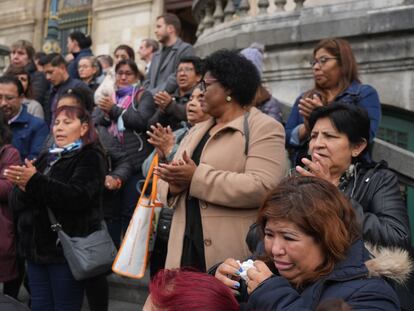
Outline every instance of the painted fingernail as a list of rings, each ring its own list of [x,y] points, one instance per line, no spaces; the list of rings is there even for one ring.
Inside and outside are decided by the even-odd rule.
[[[242,271],[238,270],[234,272],[236,273],[235,274],[238,276],[240,276],[240,272]]]
[[[237,289],[240,288],[240,283],[236,281],[235,283],[234,281],[233,287]]]

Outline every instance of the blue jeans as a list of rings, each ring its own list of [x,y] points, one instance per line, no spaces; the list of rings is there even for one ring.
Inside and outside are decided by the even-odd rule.
[[[31,295],[31,305],[32,311],[81,311],[84,292],[84,286],[83,282],[75,280],[69,268],[68,264],[36,264],[29,261],[27,270]]]
[[[121,190],[121,226],[122,234],[125,234],[139,198],[139,194],[136,188],[137,182],[142,179],[142,175],[135,174],[129,178]]]

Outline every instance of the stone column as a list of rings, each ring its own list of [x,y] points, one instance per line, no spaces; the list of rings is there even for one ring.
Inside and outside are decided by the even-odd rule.
[[[216,0],[215,3],[215,10],[213,15],[214,21],[214,26],[221,24],[223,21],[224,14],[222,4],[222,0]]]
[[[227,2],[226,6],[224,10],[225,19],[225,22],[228,22],[232,20],[235,13],[235,9],[234,5],[233,0],[227,0]]]
[[[303,7],[303,3],[304,5],[305,0],[294,0],[295,4],[296,2],[295,11],[298,11],[302,9]]]
[[[214,23],[214,20],[212,14],[212,9],[210,4],[207,4],[206,8],[205,9],[205,16],[203,20],[204,30],[208,29],[212,27]]]
[[[263,14],[267,13],[267,10],[270,4],[271,3],[267,0],[259,0],[258,4],[259,10],[259,14]]]
[[[247,0],[241,0],[238,10],[240,18],[241,17],[246,16],[248,11],[249,11],[250,7],[249,1]]]
[[[276,7],[276,11],[285,11],[285,9],[284,8],[287,2],[287,0],[275,0],[274,2]]]

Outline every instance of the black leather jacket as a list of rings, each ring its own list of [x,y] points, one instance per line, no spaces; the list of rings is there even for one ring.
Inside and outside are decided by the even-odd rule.
[[[405,248],[409,248],[410,242],[410,229],[406,203],[401,195],[397,177],[388,167],[386,161],[382,161],[378,163],[356,163],[354,170],[354,174],[347,180],[341,183],[339,187],[342,192],[349,197],[358,215],[362,220],[363,236],[364,240],[373,244],[384,246],[397,246]]]

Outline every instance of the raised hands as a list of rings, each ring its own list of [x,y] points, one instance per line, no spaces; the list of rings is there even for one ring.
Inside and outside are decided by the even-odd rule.
[[[154,102],[160,109],[164,111],[171,102],[172,100],[172,96],[168,93],[166,91],[162,91],[157,93],[154,95]]]
[[[250,295],[258,286],[260,284],[264,281],[271,277],[272,277],[273,274],[266,264],[262,261],[256,260],[254,263],[254,267],[247,270],[247,275],[249,279],[247,283],[247,290]]]
[[[151,126],[152,132],[147,130],[147,134],[149,137],[148,142],[153,145],[160,158],[164,159],[167,158],[172,151],[175,144],[175,137],[169,125],[166,129],[160,125],[162,124],[157,123],[156,126]]]
[[[108,114],[112,108],[115,104],[109,96],[104,96],[98,101],[97,106],[104,112]]]
[[[317,94],[313,94],[312,97],[304,98],[300,99],[298,107],[300,113],[304,119],[304,124],[306,129],[308,130],[308,120],[310,115],[314,109],[318,107],[323,106],[323,103],[321,99]]]
[[[25,165],[13,165],[8,167],[4,172],[5,177],[11,182],[17,185],[21,190],[25,191],[25,187],[27,183],[31,178],[37,171],[36,169],[30,160],[26,159],[25,160]]]
[[[238,294],[237,288],[238,290],[240,286],[240,267],[236,260],[232,258],[228,258],[220,265],[218,267],[215,274],[215,277],[221,281],[221,282],[232,290],[234,294]]]
[[[161,179],[169,183],[170,187],[169,191],[173,195],[178,194],[188,189],[195,171],[197,167],[194,161],[187,155],[186,151],[184,151],[182,160],[174,161],[170,164],[161,163],[154,169],[154,173]]]
[[[339,181],[335,177],[331,175],[330,169],[330,165],[319,155],[316,153],[312,153],[312,160],[305,158],[301,159],[302,163],[309,169],[307,170],[299,166],[296,166],[296,171],[302,176],[312,176],[321,178],[326,180],[334,184],[334,185],[338,185]]]

